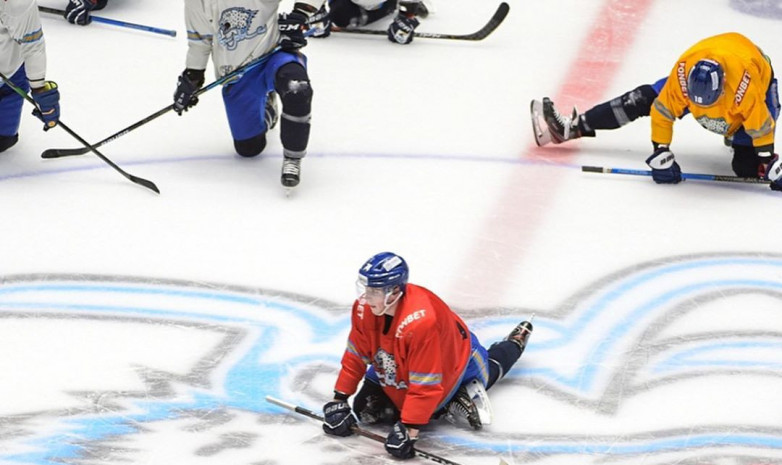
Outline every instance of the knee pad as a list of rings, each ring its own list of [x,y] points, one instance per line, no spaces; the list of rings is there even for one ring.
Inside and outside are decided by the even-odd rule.
[[[361,25],[366,24],[366,19],[361,23],[362,13],[362,9],[357,5],[348,0],[332,0],[329,4],[329,17],[334,25],[344,28],[352,24],[355,25]]]
[[[658,94],[651,85],[644,85],[624,94],[620,97],[621,101],[621,106],[630,122],[638,118],[644,116],[649,116],[652,105]]]
[[[629,123],[642,116],[649,116],[652,105],[658,94],[651,85],[643,85],[609,101],[598,105],[587,111],[584,116],[588,125],[592,129],[616,129]]]
[[[739,145],[733,145],[732,147],[734,151],[732,162],[732,168],[736,176],[754,178],[758,177],[758,175],[760,160],[755,151],[754,147]]]
[[[367,424],[387,423],[392,424],[399,419],[399,412],[388,397],[383,391],[381,386],[374,382],[365,379],[362,388],[356,395],[354,399],[353,406],[354,411],[361,422]]]
[[[287,155],[297,158],[303,157],[306,153],[310,130],[311,104],[313,93],[305,68],[300,63],[288,63],[278,70],[275,80],[275,88],[282,102],[282,112],[280,124],[280,135],[282,143]]]
[[[275,89],[282,101],[283,105],[283,112],[290,114],[288,115],[302,116],[309,113],[309,106],[311,102],[313,94],[312,88],[305,68],[300,64],[296,62],[292,62],[284,65],[277,71],[275,78]],[[285,107],[290,105],[297,106],[302,106],[306,105],[306,111],[302,112],[297,110],[305,110],[290,107],[288,112]]]
[[[234,144],[236,152],[243,157],[254,157],[261,153],[265,147],[266,141],[265,133],[263,133],[248,139],[240,140],[234,140]]]
[[[16,144],[18,140],[18,134],[11,136],[0,136],[0,152],[4,151]]]

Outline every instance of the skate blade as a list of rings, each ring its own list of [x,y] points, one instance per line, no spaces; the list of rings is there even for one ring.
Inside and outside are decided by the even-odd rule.
[[[536,100],[532,100],[530,106],[530,113],[534,138],[535,136],[535,141],[538,146],[543,146],[552,142],[551,135],[547,127],[543,118],[543,111],[542,102]]]

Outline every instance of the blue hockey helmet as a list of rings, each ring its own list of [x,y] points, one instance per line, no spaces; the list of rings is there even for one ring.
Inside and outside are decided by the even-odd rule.
[[[399,286],[400,290],[404,291],[408,280],[409,273],[409,269],[403,258],[391,252],[382,252],[373,256],[364,263],[359,270],[359,284],[365,287],[390,289],[395,286]]]
[[[720,64],[712,60],[705,59],[697,62],[690,70],[687,81],[687,89],[690,101],[700,106],[709,106],[715,103],[723,92],[724,84],[724,72]]]

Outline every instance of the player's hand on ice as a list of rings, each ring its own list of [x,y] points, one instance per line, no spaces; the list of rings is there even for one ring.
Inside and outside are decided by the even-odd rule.
[[[204,84],[204,70],[187,69],[179,76],[176,90],[174,96],[174,102],[173,107],[175,112],[181,116],[182,112],[194,106],[198,103],[198,99],[195,95],[196,91]]]
[[[282,13],[278,15],[278,28],[280,33],[279,44],[282,50],[288,52],[295,52],[307,45],[307,41],[304,35],[304,28],[308,22],[308,17],[305,13],[295,10],[290,13]]]
[[[646,159],[646,164],[652,168],[652,176],[654,181],[659,184],[675,184],[681,182],[681,171],[680,167],[676,161],[673,154],[666,145],[660,145],[655,150],[651,156]]]
[[[326,403],[323,408],[324,416],[323,429],[325,433],[343,437],[353,435],[352,427],[358,424],[349,405],[346,401],[336,400]]]
[[[31,90],[32,97],[36,104],[37,108],[33,111],[33,115],[37,117],[45,123],[44,131],[56,126],[60,115],[59,98],[60,98],[57,84],[52,81],[46,81],[44,86]]]
[[[411,437],[407,428],[401,421],[397,421],[392,430],[386,439],[385,448],[387,452],[396,457],[402,459],[408,459],[415,456],[415,451],[414,447],[417,437]]]
[[[774,154],[766,166],[765,174],[765,178],[770,181],[771,181],[770,186],[771,189],[777,191],[782,191],[782,162],[778,154]]]
[[[408,16],[402,13],[399,13],[388,27],[387,32],[388,39],[392,42],[402,44],[408,44],[412,42],[414,30],[421,23],[413,16]]]
[[[70,0],[66,8],[64,17],[69,22],[73,24],[84,25],[90,24],[92,20],[90,13],[96,6],[98,0]]]

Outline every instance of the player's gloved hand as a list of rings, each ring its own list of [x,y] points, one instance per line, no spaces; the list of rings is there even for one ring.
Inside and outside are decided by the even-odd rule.
[[[44,86],[31,90],[32,97],[36,104],[37,108],[33,111],[33,115],[37,117],[45,123],[43,129],[45,131],[57,125],[60,114],[59,99],[60,97],[57,84],[52,81],[46,81]]]
[[[66,8],[64,16],[67,21],[73,24],[84,25],[90,24],[92,20],[90,13],[97,6],[97,0],[70,0]]]
[[[778,154],[774,154],[769,161],[766,166],[765,175],[765,179],[771,181],[770,186],[771,189],[777,191],[782,191],[782,162]]]
[[[400,13],[399,13],[388,27],[387,32],[388,39],[392,42],[402,44],[408,44],[412,42],[414,30],[420,23],[417,18]]]
[[[196,91],[204,84],[204,70],[197,70],[188,68],[179,76],[176,90],[173,97],[174,101],[173,107],[175,112],[181,116],[183,111],[187,111],[189,108],[193,107],[198,103],[198,99],[195,95]]]
[[[323,407],[324,417],[323,429],[325,433],[343,437],[353,435],[352,427],[358,424],[349,405],[346,401],[335,401],[327,402]]]
[[[309,18],[308,23],[309,28],[314,28],[318,30],[312,34],[312,37],[317,38],[325,38],[330,36],[331,30],[331,25],[330,14],[326,7],[329,2],[325,2],[318,11]]]
[[[415,455],[414,445],[418,438],[411,438],[406,426],[401,421],[397,421],[386,439],[385,448],[390,454],[398,458],[407,459],[414,457]]]
[[[295,52],[307,45],[307,41],[304,35],[304,28],[308,22],[308,15],[295,9],[290,13],[282,13],[278,15],[278,28],[280,33],[279,44],[282,50],[288,52]]]
[[[681,182],[681,170],[668,146],[660,145],[655,150],[651,156],[646,159],[646,163],[652,168],[652,176],[654,181],[659,184],[675,184]]]

